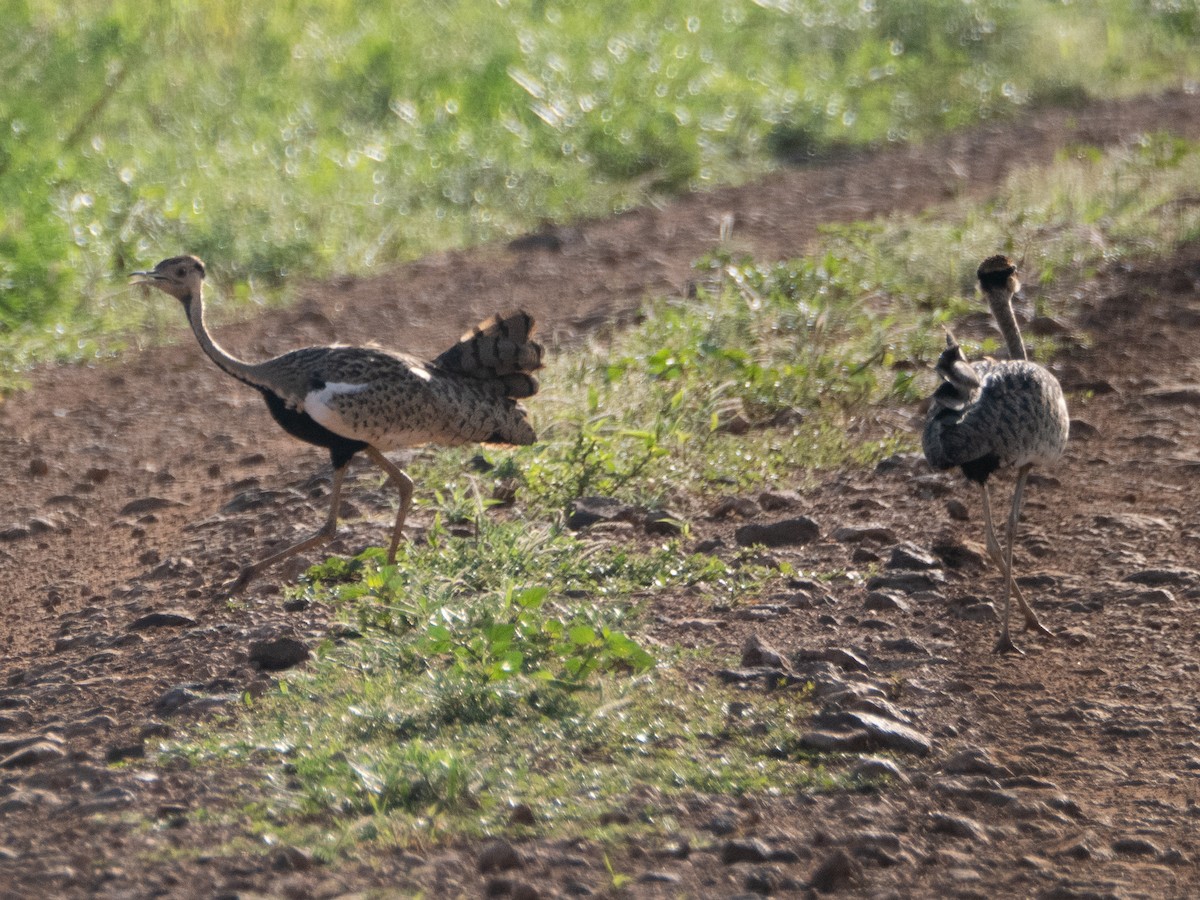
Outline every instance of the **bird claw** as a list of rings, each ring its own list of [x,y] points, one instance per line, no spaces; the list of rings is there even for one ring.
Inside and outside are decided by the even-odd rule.
[[[1057,636],[1035,618],[1026,620],[1025,625],[1025,631],[1030,632],[1035,632],[1043,636],[1053,638]]]
[[[1023,651],[1013,643],[1007,630],[1001,634],[994,648],[994,652],[1000,654],[1006,654],[1023,655]]]
[[[221,592],[227,597],[235,596],[241,593],[248,585],[254,576],[255,573],[252,567],[246,567],[241,570],[236,578],[226,582],[221,587]]]

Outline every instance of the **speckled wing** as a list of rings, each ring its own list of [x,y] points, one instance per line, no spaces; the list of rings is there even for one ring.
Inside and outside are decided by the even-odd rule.
[[[1060,457],[1067,443],[1070,419],[1058,380],[1040,366],[1022,360],[973,364],[981,380],[979,391],[960,409],[936,403],[923,435],[923,446],[927,459],[934,468],[943,469],[980,463],[989,471],[1002,467],[1052,463]]]
[[[522,408],[512,400],[499,396],[485,383],[448,373],[401,354],[368,348],[334,347],[298,350],[272,361],[272,380],[283,399],[332,432],[347,438],[364,441],[384,451],[430,443],[453,445],[481,441],[518,444],[532,443],[535,437]]]

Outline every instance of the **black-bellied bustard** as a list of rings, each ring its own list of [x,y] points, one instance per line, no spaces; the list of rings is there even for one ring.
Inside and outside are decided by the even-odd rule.
[[[522,311],[487,319],[430,363],[383,349],[341,346],[309,347],[255,364],[236,358],[219,346],[206,328],[202,293],[206,267],[195,256],[180,256],[163,260],[150,271],[131,273],[142,283],[150,284],[180,300],[202,350],[227,374],[261,392],[275,421],[297,439],[328,449],[333,468],[330,508],[325,524],[314,535],[243,568],[228,588],[237,593],[267,567],[327,542],[336,533],[342,486],[348,462],[362,450],[395,481],[401,498],[387,557],[393,563],[412,499],[413,481],[383,453],[428,443],[455,445],[475,442],[526,445],[537,439],[519,399],[534,396],[539,386],[532,373],[542,366],[543,348],[532,340],[534,319]]]
[[[1051,464],[1060,458],[1068,441],[1069,415],[1061,388],[1055,377],[1042,366],[1029,362],[1012,306],[1012,297],[1020,288],[1016,267],[1007,257],[997,255],[984,260],[977,272],[980,287],[1006,341],[1010,360],[969,363],[950,333],[936,368],[943,382],[935,393],[922,438],[925,457],[935,469],[961,468],[966,477],[981,487],[988,551],[1004,576],[1005,592],[1001,632],[995,648],[996,652],[1019,652],[1009,636],[1010,598],[1015,594],[1028,628],[1050,635],[1024,598],[1012,575],[1012,557],[1015,532],[1021,509],[1023,489],[1032,466]],[[1002,553],[995,536],[987,480],[995,470],[1010,467],[1018,470],[1008,523],[1006,547]]]

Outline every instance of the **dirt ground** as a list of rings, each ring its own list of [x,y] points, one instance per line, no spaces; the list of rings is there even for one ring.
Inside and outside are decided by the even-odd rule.
[[[690,609],[678,598],[653,611],[659,638],[738,651],[752,634],[808,669],[823,709],[806,741],[883,743],[894,784],[881,792],[682,803],[672,814],[694,841],[609,849],[612,869],[630,876],[626,896],[787,896],[826,890],[859,897],[1200,897],[1200,611],[1200,460],[1194,423],[1200,395],[1200,245],[1163,264],[1116,264],[1078,291],[1065,318],[1073,335],[1054,364],[1077,418],[1065,461],[1032,482],[1017,550],[1018,573],[1056,640],[1019,636],[1026,656],[994,657],[996,570],[981,562],[979,500],[962,480],[904,458],[873,472],[833,473],[800,498],[800,511],[821,523],[821,540],[777,552],[801,568],[853,571],[874,560],[902,562],[871,588],[848,579],[827,596],[802,583],[758,605],[755,613]],[[376,891],[388,896],[591,897],[614,893],[601,846],[547,838],[506,847],[466,844],[326,867],[287,847],[249,853],[236,830],[209,824],[193,810],[233,804],[256,791],[256,772],[224,784],[142,762],[146,742],[272,684],[250,657],[254,643],[287,635],[313,644],[327,634],[327,609],[284,610],[277,586],[300,568],[270,573],[235,611],[214,598],[213,585],[274,542],[317,525],[328,488],[323,456],[280,433],[255,394],[221,375],[181,327],[179,343],[84,367],[47,367],[34,372],[32,389],[0,404],[0,897],[331,897]],[[607,219],[558,228],[513,244],[438,255],[376,277],[306,285],[298,306],[219,331],[226,345],[252,359],[318,341],[379,342],[430,355],[494,309],[522,305],[538,318],[552,350],[608,325],[632,320],[645,296],[685,293],[692,261],[717,245],[721,219],[732,215],[735,245],[764,260],[798,255],[821,224],[926,208],[954,195],[985,196],[1002,178],[1071,144],[1113,145],[1160,129],[1200,138],[1200,96],[1174,93],[1065,111],[1043,111],[920,146],[885,148]],[[373,475],[347,483],[354,518],[332,550],[352,553],[387,533],[391,498]],[[694,539],[726,542],[746,519],[695,519]],[[713,678],[745,679],[747,704],[763,691],[747,666]],[[746,505],[747,520],[769,522],[787,513]],[[920,423],[916,408],[893,411],[894,422]]]

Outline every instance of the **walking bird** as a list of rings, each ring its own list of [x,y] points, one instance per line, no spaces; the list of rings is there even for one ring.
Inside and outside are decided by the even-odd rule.
[[[139,283],[150,284],[181,301],[201,349],[227,374],[260,392],[276,422],[293,437],[329,450],[333,471],[330,507],[326,521],[314,535],[242,569],[229,588],[236,594],[266,568],[329,541],[336,533],[342,486],[349,461],[362,450],[395,481],[400,499],[387,559],[393,564],[412,498],[413,482],[384,452],[429,443],[452,445],[479,442],[518,445],[531,444],[537,439],[519,399],[535,395],[539,385],[532,373],[542,367],[543,347],[532,339],[534,319],[523,311],[488,318],[430,363],[398,353],[370,347],[329,346],[300,349],[256,364],[238,359],[219,346],[206,328],[202,291],[206,268],[200,258],[185,255],[162,260],[152,270],[132,273]]]
[[[1004,576],[1004,612],[996,652],[1020,652],[1009,637],[1010,598],[1014,593],[1028,628],[1051,636],[1026,601],[1012,575],[1013,540],[1021,509],[1023,488],[1032,466],[1051,464],[1060,458],[1068,440],[1069,416],[1060,385],[1053,375],[1028,359],[1012,306],[1012,297],[1020,288],[1016,267],[1007,257],[998,255],[984,260],[977,270],[978,282],[1008,346],[1010,360],[969,363],[951,334],[947,333],[947,345],[936,366],[943,381],[935,393],[923,436],[924,456],[935,470],[960,467],[967,478],[981,487],[988,552]],[[987,480],[994,470],[1015,467],[1017,475],[1007,529],[1007,546],[1002,553],[995,536]]]

